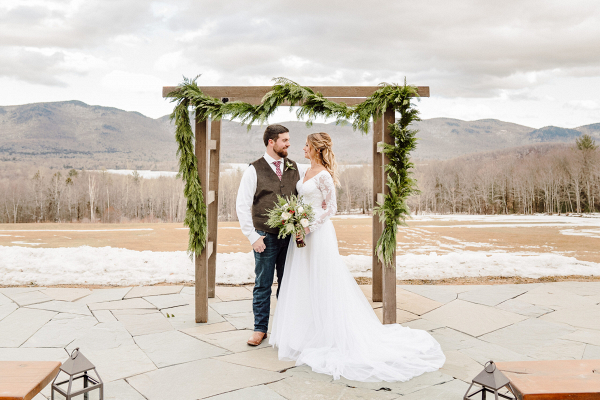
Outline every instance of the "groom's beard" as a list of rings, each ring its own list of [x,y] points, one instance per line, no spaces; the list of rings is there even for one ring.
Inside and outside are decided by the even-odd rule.
[[[275,149],[274,147],[274,151],[279,157],[284,158],[288,156],[288,153],[286,148]]]

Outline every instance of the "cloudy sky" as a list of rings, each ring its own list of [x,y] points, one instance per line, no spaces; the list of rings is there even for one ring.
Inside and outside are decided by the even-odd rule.
[[[173,106],[161,97],[161,86],[179,84],[183,75],[191,77],[201,74],[200,85],[270,85],[273,77],[284,76],[305,85],[371,85],[383,82],[402,82],[405,76],[410,84],[431,86],[432,97],[418,103],[424,118],[449,117],[469,120],[494,118],[535,127],[551,125],[573,127],[600,122],[600,0],[512,0],[406,1],[380,0],[312,1],[170,0],[166,2],[143,0],[1,0],[0,5],[0,106],[46,101],[76,100],[138,112],[155,118],[169,113]]]

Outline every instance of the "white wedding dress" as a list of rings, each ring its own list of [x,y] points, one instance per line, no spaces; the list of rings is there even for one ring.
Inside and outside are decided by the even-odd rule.
[[[329,217],[335,214],[337,209],[334,182],[328,171],[323,171],[303,184],[303,176],[297,184],[297,191],[315,210],[316,220],[306,238],[306,248],[297,248],[294,237],[290,238],[283,279],[276,308],[269,344],[278,347],[279,360],[296,361],[296,365],[308,365],[316,372],[332,375],[336,380],[342,376],[351,380],[367,382],[384,381],[406,381],[416,376],[439,369],[446,360],[440,346],[427,331],[411,329],[398,324],[382,325],[339,254],[335,229]],[[321,209],[323,200],[328,204],[326,210]]]

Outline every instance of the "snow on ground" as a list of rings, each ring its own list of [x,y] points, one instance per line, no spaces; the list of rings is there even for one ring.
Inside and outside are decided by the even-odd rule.
[[[548,215],[544,214],[526,215],[519,215],[515,214],[507,215],[479,215],[457,214],[421,214],[411,216],[411,219],[416,221],[447,222],[470,222],[501,223],[508,223],[519,224],[523,223],[542,224],[554,223],[557,224],[567,224],[591,226],[600,226],[600,214],[595,213],[593,214],[584,214],[580,216],[568,215]]]
[[[0,246],[2,257],[0,264],[0,285],[21,285],[34,283],[40,285],[78,284],[119,285],[144,285],[160,283],[190,282],[194,280],[194,266],[184,251],[164,252],[138,251],[108,247],[97,248],[86,246],[74,248],[33,248]],[[543,276],[600,275],[600,264],[581,261],[561,254],[551,253],[484,251],[456,251],[446,254],[432,252],[425,254],[410,253],[398,256],[397,279],[439,279],[455,277],[500,276],[516,276],[538,278]],[[254,254],[250,253],[218,253],[217,258],[217,283],[241,284],[254,282]],[[342,256],[350,272],[356,277],[369,277],[371,273],[371,257],[362,255]]]
[[[560,231],[561,234],[566,235],[583,236],[596,238],[600,238],[600,229],[584,229],[580,230],[570,229],[566,229]]]
[[[175,177],[177,174],[177,172],[167,171],[138,170],[137,170],[140,177],[147,179],[155,179],[164,176],[171,177]],[[124,169],[122,170],[109,169],[105,171],[110,174],[125,175],[132,175],[135,170],[128,170]],[[104,172],[102,171],[93,171],[96,172]]]

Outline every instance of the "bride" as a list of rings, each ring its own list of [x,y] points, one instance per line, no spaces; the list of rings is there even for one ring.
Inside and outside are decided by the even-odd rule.
[[[398,324],[382,325],[340,256],[335,230],[330,218],[337,210],[335,185],[339,185],[337,169],[330,136],[325,133],[313,133],[308,136],[304,149],[305,157],[310,159],[311,167],[301,175],[296,187],[299,195],[312,205],[316,215],[314,223],[306,229],[306,247],[299,248],[292,242],[288,248],[285,269],[277,304],[269,344],[278,347],[279,360],[296,361],[296,365],[308,365],[316,372],[332,375],[336,380],[342,376],[350,380],[367,382],[384,381],[406,381],[416,376],[439,369],[445,363],[445,357],[439,345],[431,335],[424,331],[411,329]],[[323,199],[328,207],[324,211],[321,206]]]

